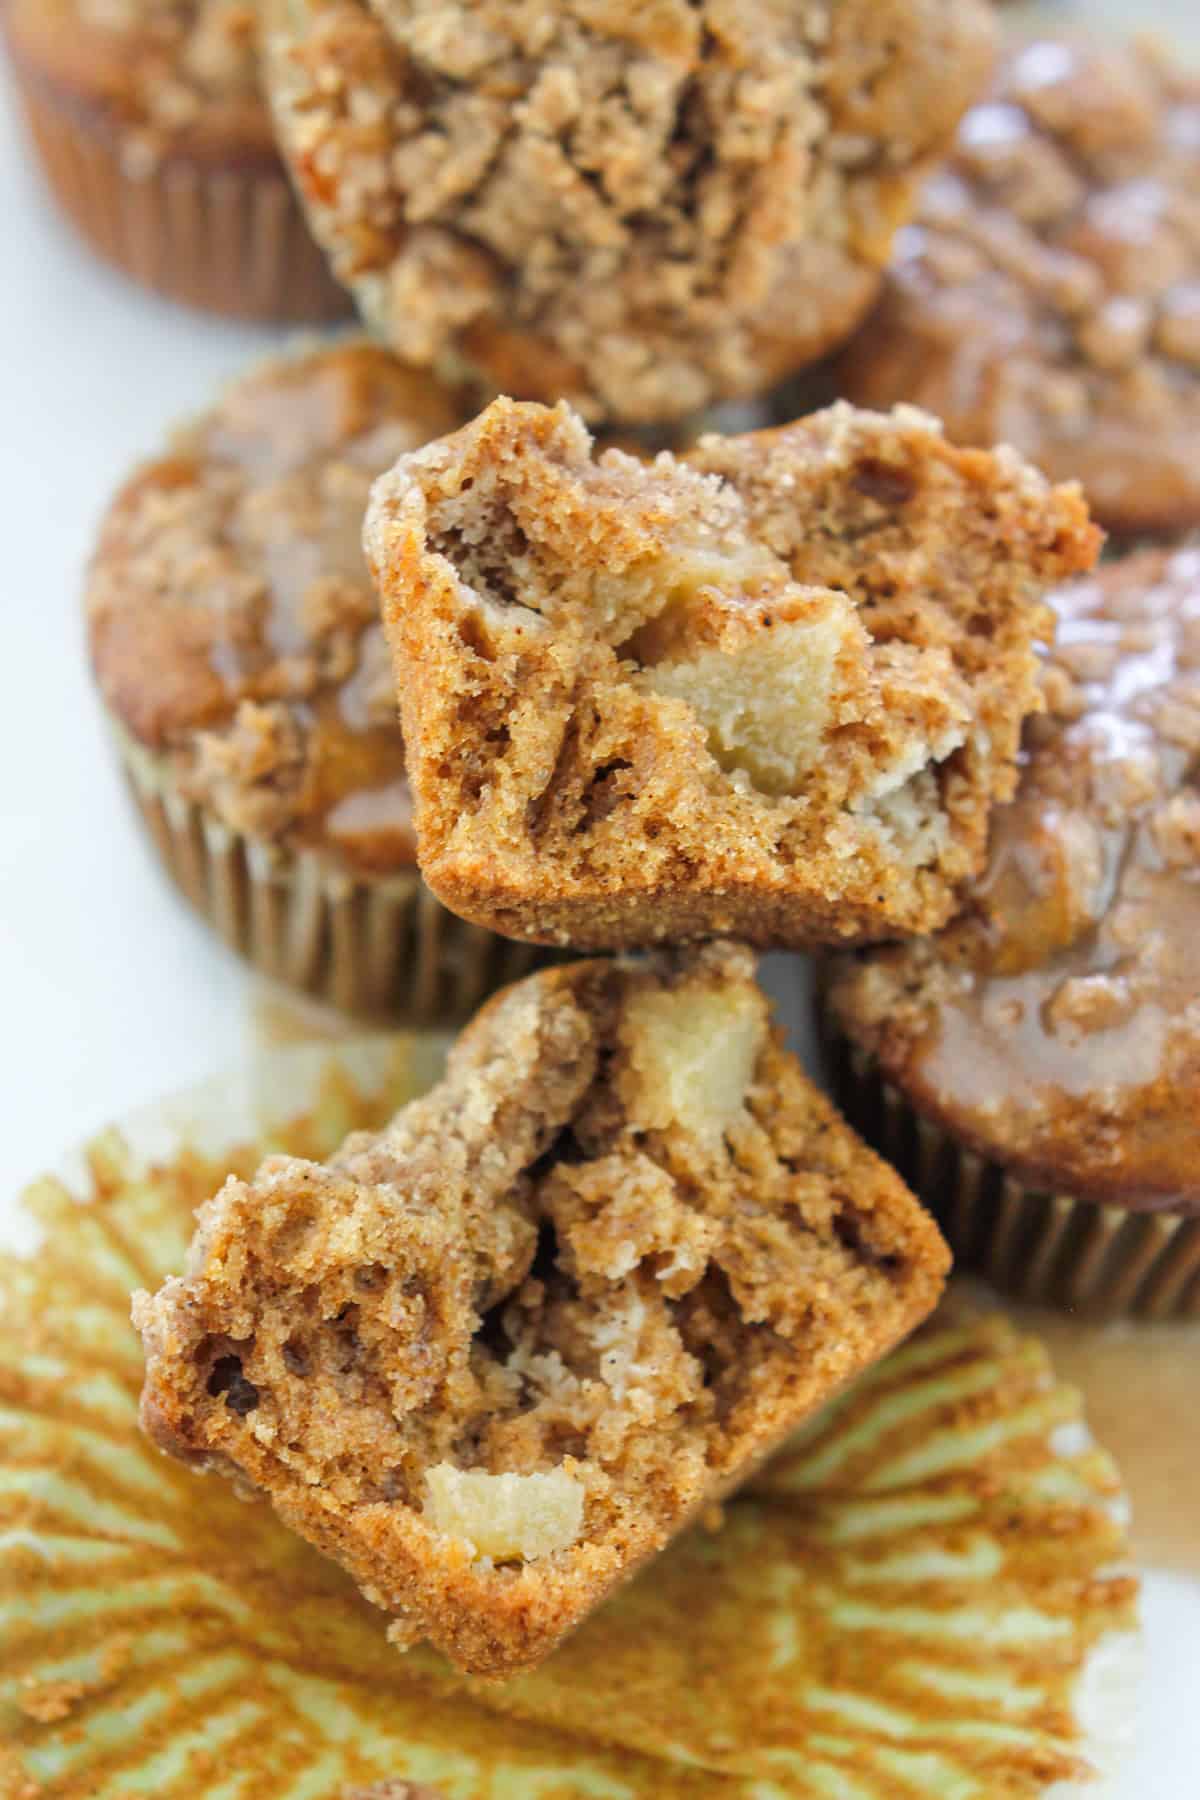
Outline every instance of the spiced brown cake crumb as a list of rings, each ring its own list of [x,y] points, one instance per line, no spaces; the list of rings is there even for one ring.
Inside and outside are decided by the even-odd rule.
[[[977,0],[819,0],[781,6],[768,0],[659,0],[651,7],[604,0],[424,4],[417,0],[290,0],[274,5],[267,66],[281,137],[317,234],[373,324],[401,355],[417,361],[461,356],[497,388],[546,400],[567,397],[590,417],[649,422],[674,418],[723,398],[757,391],[846,338],[874,296],[895,228],[911,215],[918,184],[986,76],[994,36],[988,9]]]
[[[265,1492],[285,1522],[347,1567],[370,1599],[394,1617],[390,1634],[400,1647],[427,1637],[467,1670],[502,1675],[537,1661],[613,1587],[736,1484],[815,1406],[909,1331],[934,1306],[948,1259],[935,1227],[895,1174],[862,1146],[781,1045],[745,949],[726,945],[639,961],[581,963],[535,976],[497,995],[458,1041],[445,1080],[376,1135],[355,1135],[326,1165],[273,1156],[249,1184],[232,1179],[201,1211],[185,1275],[134,1301],[148,1356],[142,1422],[164,1449]]]
[[[1057,480],[1077,476],[1098,519],[1114,531],[1183,530],[1200,519],[1200,203],[1200,77],[1145,45],[1084,47],[1050,40],[1025,44],[1005,58],[989,98],[964,118],[953,155],[925,189],[916,223],[900,234],[880,305],[841,359],[841,390],[866,406],[911,401],[938,414],[958,442],[1010,442]]]
[[[990,805],[1011,793],[1021,720],[1039,704],[1034,643],[1048,623],[1041,588],[1093,561],[1098,538],[1075,489],[1054,490],[1012,452],[965,452],[947,445],[936,422],[908,408],[880,417],[841,405],[776,431],[704,440],[683,459],[664,452],[648,465],[616,449],[594,458],[587,431],[570,409],[498,401],[463,431],[405,457],[376,485],[365,534],[396,662],[424,878],[451,910],[514,937],[600,949],[731,934],[766,947],[876,938],[940,925],[983,856]]]

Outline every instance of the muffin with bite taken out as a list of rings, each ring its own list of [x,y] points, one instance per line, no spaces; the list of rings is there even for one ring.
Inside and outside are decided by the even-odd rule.
[[[462,430],[401,458],[375,487],[364,533],[394,659],[409,754],[422,874],[446,905],[490,929],[569,949],[626,949],[731,935],[774,950],[873,941],[944,925],[983,859],[990,808],[1013,792],[1021,722],[1039,703],[1035,646],[1048,622],[1042,592],[1093,563],[1100,540],[1076,487],[1055,488],[1011,451],[960,451],[945,440],[937,421],[906,407],[878,416],[842,404],[775,430],[703,438],[681,457],[663,450],[651,463],[596,444],[572,409],[498,399]]]

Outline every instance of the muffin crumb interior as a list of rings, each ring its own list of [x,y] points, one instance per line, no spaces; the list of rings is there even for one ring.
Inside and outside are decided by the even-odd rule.
[[[490,870],[494,893],[522,887],[535,898],[500,922],[520,935],[554,929],[554,899],[734,880],[808,892],[814,935],[919,926],[947,913],[953,887],[979,864],[991,800],[1011,793],[1020,720],[1038,704],[1034,642],[1047,623],[1038,590],[1057,571],[1089,565],[1097,544],[1076,494],[1052,490],[1013,455],[956,452],[924,414],[865,415],[842,406],[775,432],[705,439],[683,459],[663,451],[650,465],[617,448],[594,457],[586,431],[570,411],[498,401],[460,434],[408,457],[375,488],[367,545],[385,598],[415,774],[425,877],[468,914],[492,896],[454,887],[460,873]],[[619,933],[581,938],[592,947],[621,942]]]
[[[143,1419],[164,1447],[265,1486],[287,1519],[348,1562],[370,1596],[399,1615],[398,1636],[430,1635],[473,1667],[497,1667],[526,1656],[495,1622],[495,1586],[547,1568],[578,1587],[544,1630],[560,1635],[580,1608],[719,1494],[805,1412],[929,1310],[943,1275],[943,1246],[904,1188],[856,1143],[776,1041],[748,952],[722,947],[652,965],[586,964],[534,978],[496,1000],[459,1045],[446,1082],[375,1137],[352,1138],[327,1166],[270,1158],[252,1184],[232,1182],[204,1209],[186,1275],[136,1304],[149,1355]],[[484,1585],[465,1600],[454,1591],[466,1568]],[[474,1609],[485,1617],[477,1630],[456,1615]]]

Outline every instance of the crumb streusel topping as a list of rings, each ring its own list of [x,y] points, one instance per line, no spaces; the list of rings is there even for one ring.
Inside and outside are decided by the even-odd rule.
[[[503,391],[575,403],[585,415],[645,422],[675,417],[720,398],[757,390],[844,338],[871,300],[896,226],[910,213],[916,177],[941,148],[985,72],[992,39],[987,11],[974,0],[739,0],[662,0],[645,8],[614,0],[440,3],[418,0],[277,0],[268,47],[269,77],[286,153],[336,268],[398,353],[419,363],[462,354]]]
[[[139,65],[135,71],[145,90],[149,108],[162,107],[166,119],[186,104],[201,104],[205,99],[257,91],[258,76],[256,7],[252,0],[75,0],[82,24],[136,41]],[[189,97],[172,94],[172,75]]]
[[[42,71],[78,95],[81,104],[100,107],[121,133],[122,155],[132,176],[150,175],[163,159],[177,153],[222,155],[226,157],[276,157],[269,116],[261,89],[258,8],[254,0],[8,0],[5,22],[14,51],[35,80]]]
[[[364,343],[346,345],[268,364],[232,387],[212,412],[176,434],[170,453],[136,473],[117,498],[103,528],[88,584],[88,618],[93,660],[103,696],[120,725],[140,746],[166,760],[173,779],[235,831],[277,843],[317,845],[368,871],[412,863],[411,809],[395,697],[376,599],[361,550],[362,519],[373,478],[397,456],[458,422],[462,406],[451,392]]]
[[[843,359],[851,396],[874,406],[909,399],[938,413],[959,442],[1011,442],[1057,478],[1081,478],[1096,516],[1115,529],[1179,529],[1200,520],[1200,80],[1144,46],[1087,49],[1038,40],[1006,58],[990,98],[967,113],[950,164],[928,182],[916,223],[900,233],[882,304]]]
[[[996,815],[988,868],[962,917],[936,940],[879,953],[845,968],[834,984],[834,1006],[857,1040],[866,1042],[919,1106],[949,1120],[1000,1162],[1130,1204],[1200,1204],[1197,1123],[1200,1118],[1200,550],[1144,552],[1057,593],[1058,639],[1043,676],[1049,711],[1027,727],[1024,776],[1016,801]]]

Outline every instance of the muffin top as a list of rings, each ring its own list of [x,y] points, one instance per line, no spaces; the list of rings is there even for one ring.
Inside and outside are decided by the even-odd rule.
[[[950,164],[927,185],[916,225],[900,234],[881,306],[843,357],[842,375],[850,397],[875,406],[909,399],[939,414],[956,441],[1013,443],[1057,479],[1079,477],[1097,516],[1113,530],[1180,529],[1200,521],[1200,220],[1200,78],[1173,68],[1163,55],[1143,46],[1086,48],[1039,40],[1005,58],[989,99],[966,114]]]
[[[48,75],[109,112],[127,131],[125,151],[135,170],[171,153],[275,156],[269,118],[260,90],[256,0],[6,0],[6,21],[17,53],[32,57]]]
[[[383,872],[413,861],[411,816],[395,697],[377,604],[361,548],[362,521],[372,480],[401,454],[461,423],[466,407],[459,396],[373,347],[355,341],[272,362],[233,385],[210,413],[177,432],[167,454],[137,471],[118,494],[104,522],[89,574],[86,607],[93,666],[105,702],[129,740],[166,759],[170,777],[236,831],[293,847],[314,846],[365,872]]]
[[[675,418],[721,398],[756,391],[845,338],[874,295],[895,227],[911,214],[916,183],[986,76],[993,24],[981,0],[662,0],[640,7],[617,0],[457,0],[273,0],[267,44],[268,77],[286,156],[336,270],[396,352],[420,363],[461,354],[502,392],[572,403],[588,418],[643,422]]]
[[[995,815],[988,867],[960,918],[938,936],[835,964],[830,997],[836,1016],[916,1105],[1025,1180],[1135,1207],[1200,1206],[1197,1122],[1200,1117],[1200,550],[1145,551],[1057,592],[1058,640],[1043,672],[1047,711],[1027,726],[1024,771],[1017,799]]]

